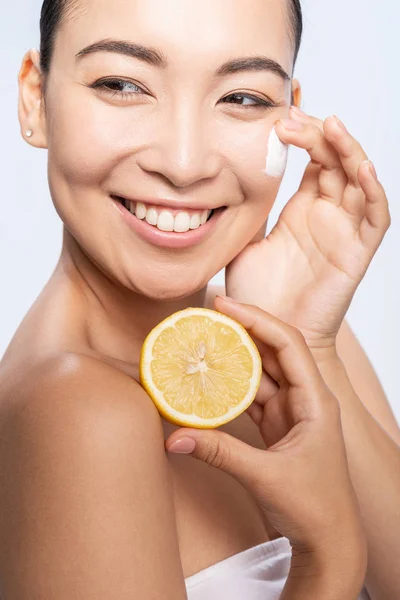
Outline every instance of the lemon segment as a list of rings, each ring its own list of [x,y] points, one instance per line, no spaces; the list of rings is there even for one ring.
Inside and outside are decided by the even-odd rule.
[[[260,385],[262,366],[261,358],[257,347],[244,327],[233,319],[214,310],[202,308],[188,308],[171,315],[158,324],[147,336],[142,346],[139,369],[141,384],[153,401],[162,416],[171,423],[182,426],[198,428],[216,428],[234,419],[247,409],[253,401]]]

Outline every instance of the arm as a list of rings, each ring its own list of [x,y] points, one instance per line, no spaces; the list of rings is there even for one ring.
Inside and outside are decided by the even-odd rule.
[[[349,378],[356,393],[364,405],[376,420],[387,432],[400,447],[400,428],[396,420],[381,384],[366,353],[360,344],[347,321],[344,320],[337,336],[337,348],[339,356],[344,364]]]
[[[183,600],[187,598],[180,558],[174,511],[172,482],[165,453],[163,431],[157,411],[139,385],[124,374],[91,358],[71,355],[55,359],[27,386],[25,382],[24,398],[18,398],[0,443],[0,538],[0,577],[5,598],[25,600],[81,598],[85,600],[131,600],[136,597],[145,600]]]
[[[293,566],[293,558],[292,565],[287,578],[280,600],[357,600],[361,591],[360,580],[360,574],[366,572],[361,568],[359,573],[355,573],[346,574],[346,569],[338,569],[328,565],[322,568],[318,563],[311,570],[309,564],[306,571]]]
[[[400,584],[400,575],[398,569],[398,558],[400,552],[400,448],[398,444],[399,434],[397,425],[371,366],[347,324],[339,335],[337,349],[338,355],[315,355],[315,359],[326,382],[338,399],[341,407],[343,429],[352,481],[358,497],[368,544],[369,555],[366,585],[372,600],[397,600]]]

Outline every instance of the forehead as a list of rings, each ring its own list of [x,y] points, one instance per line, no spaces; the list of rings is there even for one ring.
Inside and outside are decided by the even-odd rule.
[[[161,49],[171,63],[188,60],[195,69],[197,60],[200,67],[209,61],[214,66],[226,57],[254,54],[265,54],[279,62],[289,73],[293,58],[293,47],[286,0],[77,0],[70,0],[71,4],[56,40],[56,48],[62,49],[62,55],[74,55],[84,47],[101,39],[112,38],[155,46]]]

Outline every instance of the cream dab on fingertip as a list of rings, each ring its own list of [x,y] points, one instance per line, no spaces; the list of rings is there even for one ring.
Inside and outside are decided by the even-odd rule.
[[[266,173],[268,176],[278,178],[282,177],[286,168],[288,156],[288,145],[283,143],[279,138],[276,132],[275,125],[270,134],[268,142],[268,153],[266,159],[266,164],[265,168],[262,172]]]

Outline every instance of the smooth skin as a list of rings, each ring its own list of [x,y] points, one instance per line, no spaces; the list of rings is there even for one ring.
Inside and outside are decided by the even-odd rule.
[[[5,600],[84,597],[100,599],[118,595],[118,600],[137,598],[185,599],[184,578],[222,559],[279,535],[260,513],[255,501],[234,478],[189,457],[166,455],[165,440],[172,431],[137,382],[137,369],[142,342],[151,328],[173,312],[191,306],[213,307],[216,290],[207,286],[213,275],[236,258],[264,229],[281,181],[263,175],[268,137],[275,123],[290,116],[291,95],[298,107],[301,99],[299,82],[292,78],[293,54],[285,4],[280,0],[253,0],[250,12],[247,0],[191,1],[84,0],[59,32],[45,95],[37,51],[26,52],[19,74],[19,116],[22,136],[32,147],[48,149],[50,190],[56,210],[65,224],[61,257],[48,283],[24,319],[4,355],[0,369],[0,539],[0,585]],[[124,226],[109,197],[114,192],[140,198],[162,198],[195,206],[227,206],[224,222],[207,240],[189,252],[162,251],[142,241]],[[342,377],[333,378],[343,383],[340,395],[346,445],[353,439],[352,457],[366,456],[375,447],[373,480],[369,478],[369,489],[377,489],[378,470],[388,478],[393,472],[393,448],[387,445],[398,428],[370,365],[364,356],[365,371],[352,364],[352,381],[381,426],[371,445],[364,440],[371,431],[366,416],[343,409],[343,396],[351,398],[347,405],[357,406]],[[157,47],[170,62],[165,70],[120,54],[104,52],[76,59],[78,51],[106,36]],[[213,74],[227,59],[263,53],[279,63],[291,77],[288,81],[269,71],[243,71],[217,78]],[[390,558],[382,544],[394,528],[391,519],[374,530],[386,568],[372,570],[371,598],[383,600],[374,590],[395,585]],[[372,503],[364,480],[357,491],[372,524],[399,499],[396,489],[378,494]],[[247,414],[220,429],[257,448],[266,449],[257,427]],[[347,328],[341,328],[341,352],[352,358],[363,353]],[[93,86],[105,77],[123,80],[124,98],[113,90]],[[355,463],[351,478],[358,483],[366,466]],[[272,108],[256,107],[248,95],[272,102]],[[259,304],[256,295],[247,304]],[[329,368],[323,378],[331,379]]]

